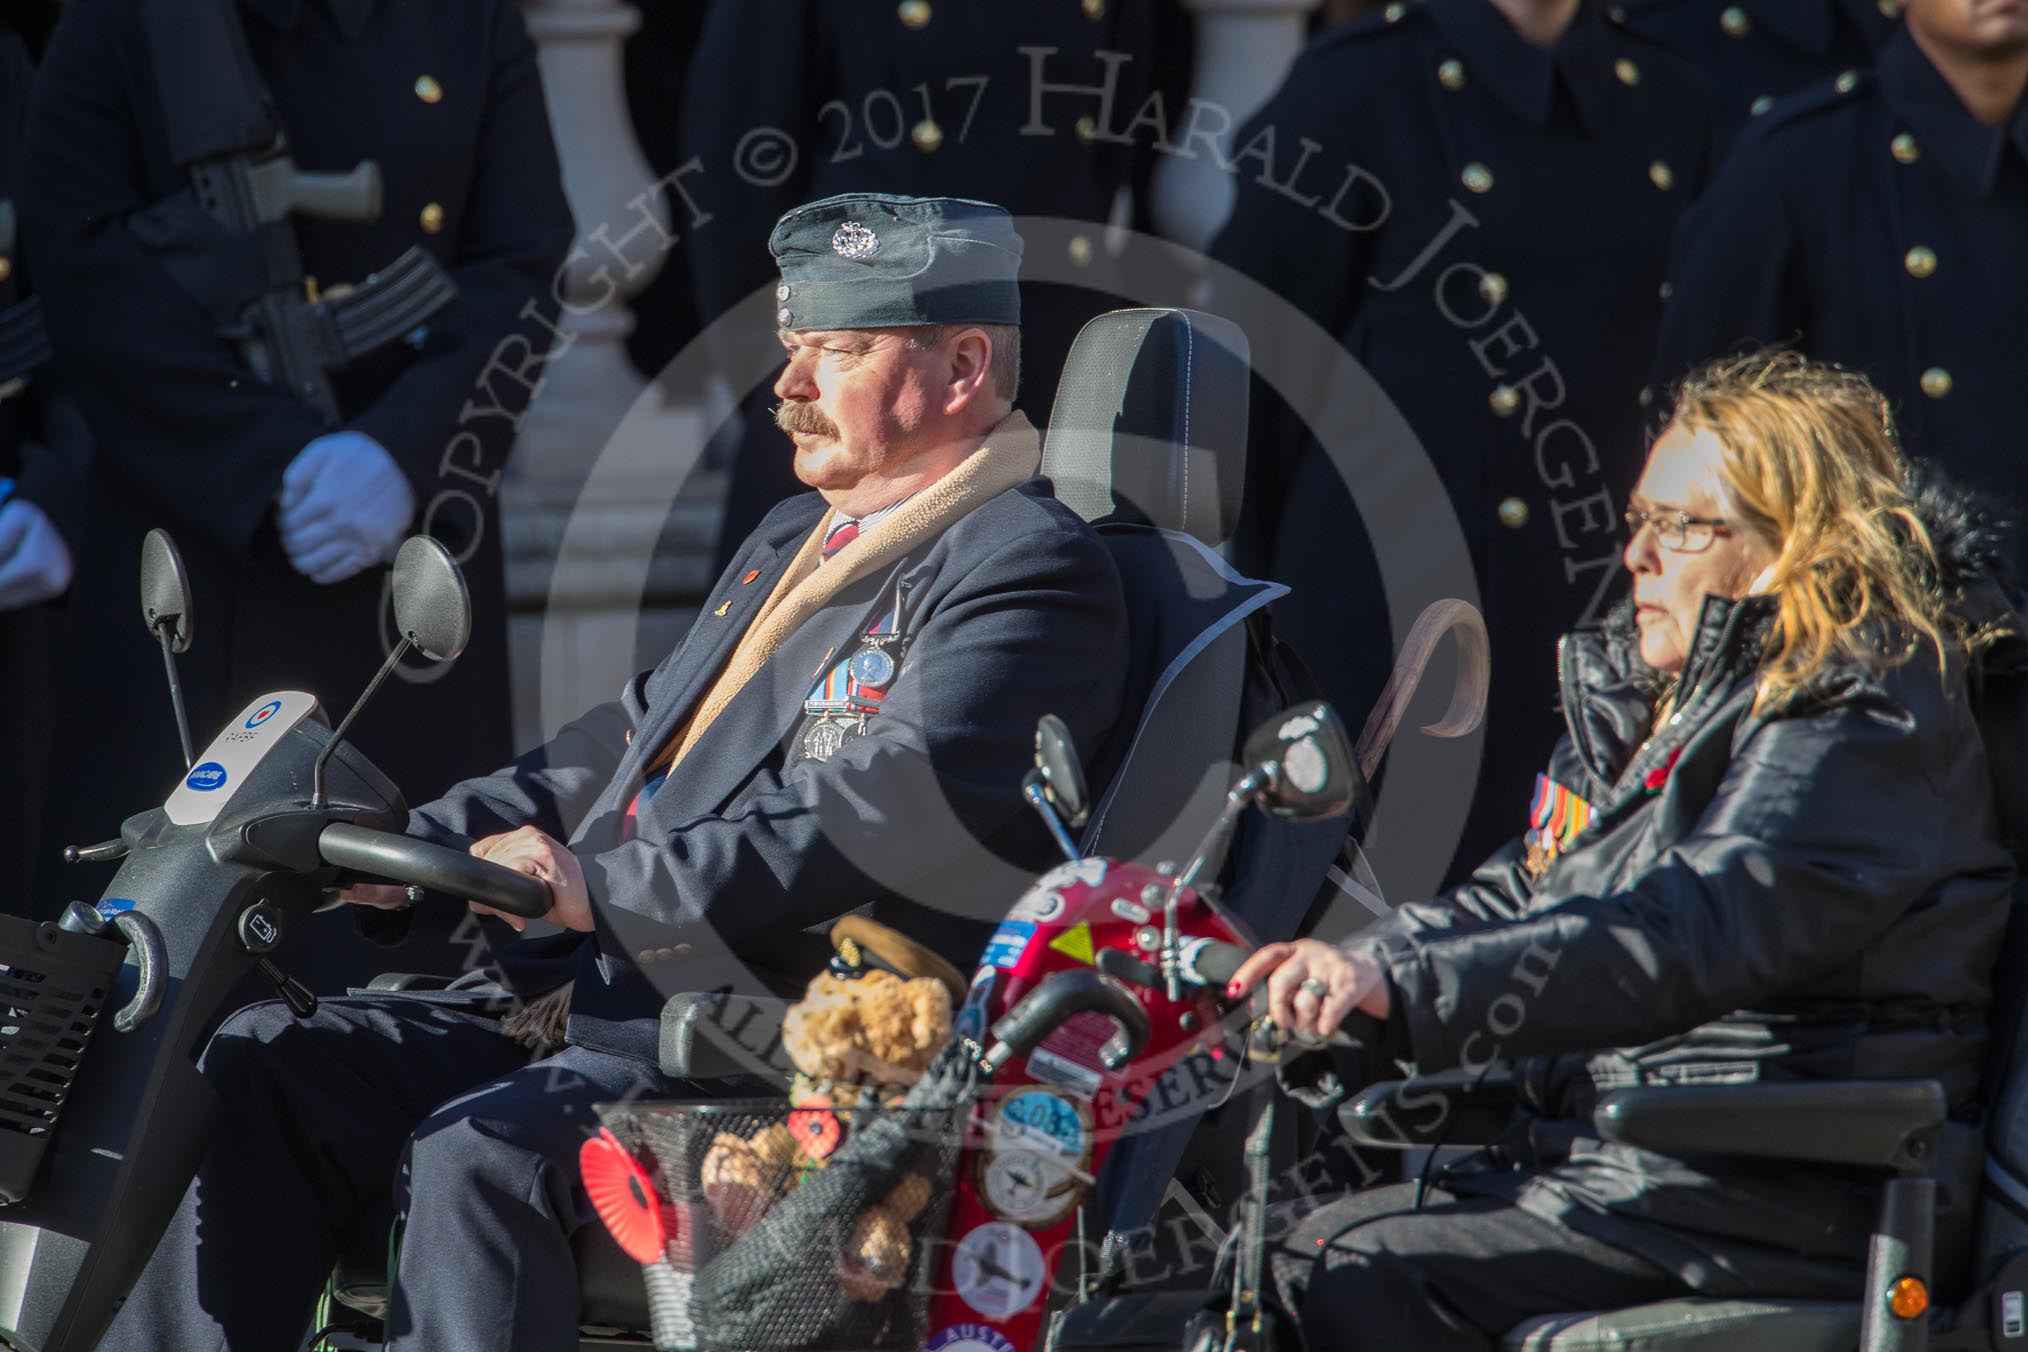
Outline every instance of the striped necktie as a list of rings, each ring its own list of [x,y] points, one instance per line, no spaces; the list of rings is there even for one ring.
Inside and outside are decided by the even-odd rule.
[[[860,535],[860,524],[854,520],[847,520],[835,526],[827,535],[822,547],[822,561],[827,561],[855,540]]]

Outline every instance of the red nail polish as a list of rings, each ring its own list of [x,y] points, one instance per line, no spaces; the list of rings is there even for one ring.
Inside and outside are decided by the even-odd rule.
[[[1235,980],[1227,985],[1226,994],[1229,998],[1235,998],[1242,994],[1244,989],[1239,981]]]

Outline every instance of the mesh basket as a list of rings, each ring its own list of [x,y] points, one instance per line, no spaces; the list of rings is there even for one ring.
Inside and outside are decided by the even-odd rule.
[[[0,1204],[19,1202],[26,1196],[126,950],[120,943],[0,914]]]
[[[959,1150],[962,1109],[802,1109],[778,1102],[629,1104],[600,1107],[600,1116],[612,1133],[656,1167],[658,1189],[672,1216],[666,1262],[647,1269],[658,1316],[656,1346],[755,1352],[914,1352],[922,1346],[938,1241],[943,1233]]]

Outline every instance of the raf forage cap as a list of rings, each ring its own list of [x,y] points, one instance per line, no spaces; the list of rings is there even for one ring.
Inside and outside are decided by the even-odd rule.
[[[786,212],[773,230],[769,245],[782,274],[776,294],[778,328],[796,330],[879,328],[954,323],[1019,325],[1018,272],[1023,245],[1007,210],[992,203],[956,198],[924,198],[862,193],[833,196]]]

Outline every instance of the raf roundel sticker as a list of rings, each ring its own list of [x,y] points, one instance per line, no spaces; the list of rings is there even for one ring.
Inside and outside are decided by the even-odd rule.
[[[257,709],[245,720],[244,725],[248,730],[260,727],[282,708],[282,702],[278,700],[273,700]]]
[[[208,761],[195,767],[188,773],[185,782],[191,789],[203,792],[214,791],[224,786],[228,779],[228,773],[222,765],[215,761]]]
[[[939,1331],[931,1337],[925,1345],[925,1352],[1018,1352],[1014,1344],[997,1330],[988,1325],[966,1323],[954,1325]]]
[[[989,1318],[1002,1319],[1028,1308],[1041,1293],[1046,1280],[1044,1257],[1035,1239],[1025,1230],[1008,1222],[990,1222],[973,1229],[958,1242],[952,1260],[953,1282],[965,1303]]]

